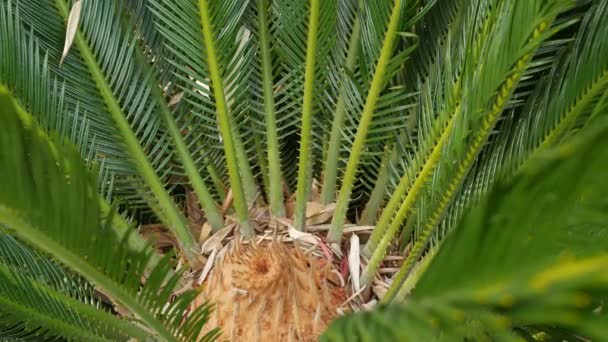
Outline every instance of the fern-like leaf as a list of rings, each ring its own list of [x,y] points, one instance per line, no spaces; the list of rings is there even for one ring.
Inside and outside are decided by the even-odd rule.
[[[155,335],[168,341],[185,340],[198,337],[209,308],[203,305],[191,314],[195,318],[182,325],[182,320],[196,294],[191,291],[171,301],[171,295],[177,283],[177,275],[166,277],[172,266],[165,257],[150,273],[144,286],[140,288],[140,281],[147,273],[146,269],[151,260],[151,249],[137,250],[129,248],[126,237],[117,236],[111,228],[112,219],[101,214],[94,180],[75,149],[67,142],[54,143],[38,126],[34,119],[20,107],[3,89],[0,97],[3,123],[0,136],[0,162],[3,166],[0,176],[0,222],[8,231],[51,256],[78,273],[114,300],[128,309]],[[12,283],[21,281],[13,278]]]
[[[608,280],[605,276],[608,266],[608,228],[606,224],[607,202],[604,194],[608,189],[605,173],[608,157],[608,122],[604,119],[578,137],[540,155],[511,180],[502,182],[495,187],[479,207],[471,211],[442,244],[405,304],[383,307],[372,312],[356,314],[336,321],[325,335],[327,341],[417,340],[440,341],[459,340],[463,338],[520,341],[538,332],[551,336],[557,332],[601,340],[608,332],[607,317],[595,299],[608,294]]]

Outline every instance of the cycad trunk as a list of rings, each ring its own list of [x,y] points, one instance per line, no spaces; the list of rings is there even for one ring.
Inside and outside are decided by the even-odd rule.
[[[215,308],[207,327],[222,327],[222,338],[234,341],[316,341],[331,320],[337,316],[339,307],[345,302],[345,294],[334,266],[329,260],[304,253],[296,246],[289,246],[282,242],[263,242],[257,245],[247,245],[234,241],[217,263],[209,278],[206,282],[196,304],[200,305],[208,301],[214,302]]]

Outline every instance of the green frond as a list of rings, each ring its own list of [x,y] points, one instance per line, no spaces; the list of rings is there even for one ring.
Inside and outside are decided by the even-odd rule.
[[[411,61],[406,76],[408,86],[417,87],[419,78],[425,79],[429,74],[429,70],[432,64],[440,58],[439,52],[446,46],[442,45],[450,33],[451,25],[458,13],[463,7],[463,1],[437,0],[428,13],[415,25],[415,29],[419,37],[420,42],[424,42],[424,44],[420,44],[416,51],[412,54]]]
[[[604,195],[608,186],[605,176],[608,158],[608,122],[604,119],[572,139],[538,156],[511,180],[501,182],[479,206],[468,214],[443,242],[405,304],[382,307],[374,311],[348,316],[333,323],[325,336],[327,340],[341,341],[401,340],[459,340],[467,337],[476,340],[481,337],[470,336],[472,332],[480,333],[490,340],[522,340],[533,331],[546,331],[549,337],[553,331],[562,331],[590,339],[602,339],[607,332],[606,315],[598,312],[598,303],[594,298],[600,298],[608,292],[608,280],[605,276],[608,263],[606,212],[608,203]]]
[[[303,92],[303,97],[298,164],[298,176],[294,225],[298,229],[303,231],[306,218],[306,204],[309,200],[312,183],[313,156],[312,145],[312,135],[314,114],[316,102],[315,93],[320,91],[314,87],[316,83],[321,83],[317,74],[317,69],[323,70],[323,54],[318,52],[327,50],[328,38],[331,37],[330,30],[320,30],[320,27],[331,28],[336,9],[336,1],[328,1],[312,0],[310,6],[310,12],[308,16],[307,39]]]
[[[478,13],[483,13],[478,19],[480,23],[472,26],[480,29],[476,37],[468,46],[462,69],[462,76],[459,80],[458,94],[455,100],[459,104],[448,139],[437,145],[441,150],[441,159],[431,159],[423,165],[433,167],[431,185],[426,187],[426,178],[430,174],[421,172],[414,182],[419,188],[414,187],[406,194],[410,201],[404,201],[389,226],[388,233],[382,234],[379,247],[368,244],[368,252],[373,251],[372,261],[365,274],[374,274],[378,261],[385,253],[386,247],[418,201],[424,201],[425,206],[418,206],[417,219],[423,222],[418,228],[413,249],[404,264],[403,269],[411,268],[431,239],[471,168],[495,125],[520,79],[526,70],[534,52],[541,42],[559,29],[549,27],[554,18],[569,7],[569,2],[552,4],[508,4],[500,3],[485,10],[478,11],[479,5],[472,8]],[[403,281],[408,270],[399,273],[399,282]],[[492,66],[492,72],[486,72],[481,66]],[[520,25],[519,19],[528,24],[524,27]],[[519,25],[516,31],[510,30],[514,25]],[[390,211],[382,214],[389,217]],[[395,295],[391,290],[388,297]],[[375,242],[373,235],[371,242]]]
[[[458,97],[461,91],[460,81],[453,82],[445,76],[453,73],[450,57],[446,55],[441,70],[434,69],[429,80],[422,85],[416,110],[418,120],[417,145],[412,154],[407,150],[403,162],[406,164],[398,185],[393,185],[394,190],[378,221],[376,227],[366,245],[364,251],[371,259],[363,276],[364,282],[368,282],[381,261],[387,247],[400,226],[393,218],[395,214],[399,215],[401,220],[405,219],[416,202],[441,158],[444,147],[448,142],[456,121],[461,114],[461,107]],[[435,99],[440,99],[441,108],[435,103]],[[434,114],[435,110],[439,112],[436,118]],[[449,40],[446,46],[450,47]]]
[[[538,156],[519,172],[512,180],[500,183],[476,210],[471,211],[443,244],[428,270],[417,285],[413,296],[434,296],[443,290],[435,281],[440,277],[451,277],[450,289],[443,294],[450,296],[473,283],[461,273],[466,268],[475,269],[475,286],[486,287],[489,292],[505,290],[507,286],[494,284],[508,278],[518,282],[517,274],[525,274],[535,278],[537,283],[517,287],[525,291],[535,284],[547,290],[553,288],[553,282],[566,281],[572,282],[585,281],[583,274],[598,266],[591,266],[603,258],[608,250],[604,242],[608,237],[608,229],[603,219],[607,203],[602,194],[607,184],[604,175],[607,150],[605,146],[606,121],[602,120],[597,127],[587,129],[576,139],[572,139]],[[457,253],[460,267],[455,267],[452,263],[456,256],[450,253]],[[472,244],[470,248],[463,249],[461,244]],[[503,258],[505,252],[509,252],[510,258]],[[570,265],[560,270],[558,265]],[[497,271],[502,275],[491,278]],[[481,293],[475,293],[476,297],[481,299]],[[527,203],[535,203],[533,209]],[[524,237],[519,240],[508,237]]]
[[[199,0],[198,7],[209,74],[214,95],[217,114],[217,120],[221,135],[230,179],[231,188],[233,192],[235,201],[235,208],[238,214],[241,233],[247,237],[253,235],[253,229],[250,225],[247,208],[247,197],[251,200],[251,191],[248,197],[245,192],[249,185],[253,184],[253,178],[249,181],[241,179],[242,175],[247,175],[251,173],[248,161],[242,150],[243,146],[239,135],[234,133],[234,123],[231,119],[227,104],[230,100],[226,95],[225,87],[230,83],[224,80],[220,62],[222,47],[222,32],[231,32],[231,30],[221,31],[216,36],[212,23],[212,13],[206,0]],[[230,21],[221,23],[229,27],[234,22]],[[219,27],[220,22],[216,22],[216,27]],[[216,47],[220,51],[220,55],[216,51]],[[230,2],[222,2],[226,5]],[[223,14],[220,10],[219,14]]]
[[[168,69],[175,81],[171,94],[177,103],[173,109],[188,146],[192,149],[199,170],[214,168],[222,181],[226,181],[225,174],[225,163],[219,130],[215,116],[215,108],[210,98],[209,81],[205,61],[200,23],[195,4],[189,1],[160,2],[156,1],[148,1],[149,10],[154,14],[154,20],[156,27],[166,44],[166,48],[162,57],[168,65]],[[213,184],[210,179],[206,179],[208,184]]]
[[[382,24],[387,22],[387,26],[379,31],[378,26],[369,31],[374,32],[373,36],[378,37],[379,33],[383,37],[381,50],[377,60],[373,58],[373,64],[365,65],[376,65],[361,113],[358,119],[357,129],[342,180],[335,214],[332,220],[332,226],[328,238],[332,241],[338,241],[342,235],[342,227],[345,220],[347,208],[350,202],[355,177],[368,136],[375,112],[379,108],[381,93],[387,85],[398,67],[402,65],[413,50],[413,45],[409,45],[403,50],[396,49],[397,38],[402,30],[404,25],[409,22],[409,19],[415,17],[417,9],[415,4],[404,2],[397,0],[390,8],[390,16],[384,21],[375,21],[374,25]],[[381,1],[376,5],[372,5],[372,9],[379,9],[383,6]],[[361,58],[360,65],[365,64],[368,60]],[[365,25],[362,24],[362,34],[365,34]],[[363,44],[367,43],[364,35],[362,39]],[[365,44],[361,53],[365,54]],[[369,13],[382,13],[374,10]],[[383,147],[378,152],[382,153]]]
[[[544,125],[543,130],[546,136],[541,143],[542,147],[553,145],[574,129],[580,126],[579,121],[583,121],[591,113],[599,98],[608,88],[608,44],[599,44],[608,33],[608,20],[606,16],[608,12],[608,4],[599,1],[590,9],[582,24],[576,40],[572,48],[571,59],[563,73],[565,77],[560,83],[555,82],[551,86],[550,96],[558,101],[551,101],[545,102],[545,113],[560,112],[561,115],[537,124],[539,126]]]
[[[52,80],[50,75],[48,58],[40,56],[37,41],[31,37],[27,37],[18,24],[19,14],[13,12],[10,5],[5,8],[0,8],[0,24],[2,28],[1,32],[6,33],[1,40],[3,50],[6,54],[0,65],[0,84],[12,88],[12,93],[18,95],[22,103],[28,107],[46,132],[69,138],[77,147],[82,157],[90,163],[94,163],[97,159],[91,155],[100,152],[95,141],[99,132],[90,126],[94,125],[86,114],[81,113],[79,106],[71,108],[67,102],[67,86],[56,80]],[[100,203],[104,198],[111,203],[115,194],[115,184],[106,180],[116,172],[110,161],[106,163],[104,158],[99,166],[98,187],[100,194]],[[121,236],[132,228],[118,215],[113,218],[118,223],[114,227]],[[140,236],[135,234],[129,234],[129,242],[133,248],[144,248],[144,242]],[[102,202],[103,210],[109,212],[110,205]],[[102,146],[105,152],[109,151]]]
[[[0,338],[1,338],[7,341],[14,342],[23,342],[30,341],[34,342],[38,340],[35,334],[30,333],[24,330],[24,327],[22,323],[16,325],[14,324],[8,324],[0,323]]]
[[[578,117],[576,124],[559,134],[564,137],[572,133],[586,123],[593,112],[599,113],[605,109],[600,95],[606,92],[606,84],[602,84],[602,72],[608,64],[607,45],[591,43],[599,41],[597,37],[606,35],[606,25],[600,21],[608,15],[606,6],[597,3],[586,11],[574,41],[565,46],[558,44],[559,54],[552,63],[553,67],[545,73],[537,76],[540,80],[520,109],[511,112],[500,125],[499,133],[481,155],[475,171],[468,177],[460,195],[450,209],[442,225],[442,235],[455,225],[466,209],[475,205],[496,179],[509,177],[514,173],[528,160],[545,147],[551,145],[550,140],[557,136],[559,127],[564,127],[567,115],[574,115]],[[566,106],[568,100],[577,99],[576,105]],[[585,54],[578,51],[594,50],[597,54]],[[576,106],[581,110],[573,114]],[[593,49],[590,44],[595,44]]]
[[[144,54],[147,58],[147,60],[156,64],[156,69],[161,72],[160,79],[160,84],[164,86],[169,85],[175,81],[171,72],[172,70],[169,63],[162,57],[165,53],[165,40],[158,30],[155,21],[155,17],[149,5],[150,0],[128,0],[120,3],[124,3],[124,15],[128,24],[130,29],[134,30],[139,39]]]
[[[110,172],[118,175],[112,193],[115,197],[131,199],[133,213],[138,209],[148,206],[133,190],[134,185],[141,188],[141,184],[135,181],[137,172],[132,165],[126,162],[129,159],[112,125],[111,119],[103,113],[103,106],[95,92],[95,84],[87,77],[83,77],[82,68],[73,62],[73,58],[70,54],[60,68],[59,62],[64,36],[64,24],[52,6],[38,6],[41,4],[8,1],[2,4],[1,23],[3,36],[2,82],[25,104],[30,107],[44,127],[55,130],[62,134],[64,127],[88,126],[78,131],[78,140],[73,141],[86,156],[98,161]],[[60,96],[54,95],[57,102],[61,97],[65,109],[61,110],[58,103],[44,105],[44,94],[51,94],[61,92]],[[58,77],[59,73],[79,76],[70,78],[66,84],[63,75]],[[63,115],[63,111],[68,111],[70,115]],[[44,30],[39,28],[47,26]]]
[[[347,110],[347,103],[346,96],[348,96],[346,89],[339,88],[338,93],[338,98],[335,105],[335,112],[331,124],[331,131],[327,148],[327,152],[324,160],[322,177],[323,185],[321,196],[321,203],[328,204],[335,200],[335,193],[338,185],[337,180],[340,156],[341,152],[340,148],[342,139],[343,126]],[[346,77],[354,71],[360,46],[361,32],[361,25],[358,16],[353,23],[352,32],[349,40],[346,58],[344,65],[344,73]],[[339,78],[335,83],[341,84]],[[354,103],[360,103],[360,101],[355,100]]]
[[[165,99],[165,95],[157,82],[152,80],[149,85],[153,97],[158,106],[158,111],[164,122],[168,133],[171,137],[174,145],[176,155],[181,163],[185,173],[211,226],[216,230],[224,226],[223,218],[207,185],[201,176],[194,157],[191,152],[187,143],[182,134],[182,130],[175,118],[175,113],[171,111]],[[140,11],[142,15],[138,17],[128,16],[122,20],[127,22],[135,21],[132,25],[139,30],[135,32],[138,36],[148,40],[145,44],[156,44],[157,52],[151,51],[152,55],[156,52],[157,56],[149,56],[145,59],[146,51],[142,54],[139,50],[135,50],[135,59],[138,64],[145,65],[148,63],[156,63],[155,68],[149,68],[145,71],[160,71],[168,74],[170,69],[167,61],[162,60],[161,55],[163,46],[157,46],[162,44],[162,38],[155,29],[153,20],[154,18],[148,7],[140,3],[138,4],[130,4],[136,7],[132,9]],[[126,24],[124,30],[130,30],[130,25]],[[161,43],[153,41],[160,39]],[[155,74],[156,79],[160,76]],[[171,77],[170,74],[164,77]]]
[[[66,271],[40,254],[20,243],[0,229],[0,267],[3,280],[0,285],[4,304],[0,310],[2,314],[0,321],[0,340],[38,340],[44,337],[69,337],[86,340],[127,340],[129,333],[146,337],[145,332],[125,321],[121,321],[106,311],[95,297],[93,287],[81,278]]]
[[[374,178],[369,177],[362,179],[363,185],[368,187],[370,193],[364,208],[359,218],[359,223],[363,225],[375,225],[378,213],[385,199],[389,176],[390,164],[395,155],[393,148],[390,145],[385,147],[385,151],[382,157],[378,163],[376,163],[377,170]]]
[[[280,146],[278,137],[275,102],[274,95],[274,83],[270,39],[269,2],[265,0],[256,0],[256,7],[259,48],[261,75],[263,94],[264,121],[267,135],[266,147],[268,151],[267,156],[268,164],[267,171],[268,179],[266,187],[272,214],[278,217],[285,216],[285,212],[282,183],[280,180],[282,176],[280,154],[279,150]]]
[[[422,31],[420,40],[424,42],[414,53],[410,68],[418,72],[408,72],[405,76],[408,85],[425,92],[430,92],[435,97],[440,89],[435,88],[449,80],[439,81],[437,85],[428,87],[427,82],[434,82],[432,73],[438,73],[438,66],[447,65],[450,61],[441,61],[445,56],[436,55],[441,47],[447,51],[452,50],[451,36],[449,33],[454,31],[456,25],[454,21],[457,15],[463,8],[463,4],[456,1],[440,1],[433,7],[428,15],[424,17],[419,26]],[[366,212],[376,212],[383,200],[377,199],[382,189],[386,189],[385,197],[389,198],[395,188],[398,184],[402,174],[412,167],[411,155],[416,153],[417,132],[410,130],[407,136],[401,144],[400,151],[396,149],[390,163],[391,169],[390,175],[379,178],[371,178],[371,185],[376,195],[374,200],[366,204]],[[569,40],[562,37],[558,39],[551,39],[543,42],[536,52],[515,90],[506,108],[521,105],[537,80],[543,77],[542,72],[551,66],[562,47]],[[568,16],[559,16],[554,25],[558,26],[563,21],[574,20]],[[375,223],[375,218],[368,215],[368,224]],[[499,129],[503,133],[508,133],[509,129]],[[421,120],[431,116],[427,114]],[[471,191],[466,187],[462,191]],[[422,76],[422,84],[418,79]],[[446,70],[439,72],[451,73]],[[382,180],[376,184],[376,179]],[[463,202],[458,195],[458,201]],[[387,182],[383,178],[388,178]]]
[[[92,7],[84,6],[85,13],[100,13],[97,17],[91,15],[84,18],[90,18],[90,22],[84,21],[82,27],[85,29],[77,31],[74,42],[87,69],[91,76],[116,127],[121,135],[127,150],[144,182],[148,185],[158,203],[154,206],[161,219],[165,221],[182,245],[184,254],[189,258],[191,262],[195,262],[193,251],[195,247],[194,239],[184,219],[166,190],[154,167],[156,163],[165,164],[167,159],[157,157],[151,160],[147,157],[145,149],[138,138],[150,124],[159,119],[153,117],[150,121],[150,111],[159,110],[149,97],[154,95],[154,89],[135,92],[135,82],[147,84],[153,75],[151,71],[143,68],[144,64],[137,64],[132,48],[124,56],[114,55],[121,51],[120,47],[128,43],[133,38],[120,36],[120,32],[108,32],[98,31],[98,27],[110,17],[114,17],[115,23],[109,26],[121,25],[113,15],[114,11],[113,4],[107,3],[102,6]],[[66,20],[68,13],[67,4],[62,0],[56,0],[57,11]],[[102,46],[98,45],[107,33],[116,38],[112,42],[115,46]],[[121,97],[129,93],[134,95],[121,104]],[[124,77],[124,81],[116,76],[123,73],[133,78]],[[105,50],[96,56],[94,51],[102,48]],[[107,74],[108,67],[116,68]],[[114,60],[123,56],[122,60]],[[131,113],[125,109],[132,109]],[[137,65],[142,67],[138,70]]]
[[[342,337],[330,331],[326,339],[375,339],[378,331],[393,339],[454,340],[513,340],[603,338],[606,314],[592,313],[606,304],[606,278],[599,275],[607,251],[596,242],[605,240],[605,202],[601,195],[601,137],[608,100],[608,6],[604,0],[451,0],[117,0],[101,1],[67,0],[40,1],[8,0],[0,3],[0,225],[43,257],[38,260],[16,244],[1,245],[6,234],[0,231],[0,298],[14,309],[0,323],[0,338],[29,339],[38,336],[69,339],[149,337],[165,340],[213,339],[218,331],[198,336],[209,313],[208,305],[190,313],[194,292],[174,297],[175,287],[186,279],[175,271],[171,251],[161,260],[135,231],[136,224],[160,223],[174,235],[180,268],[198,270],[200,246],[192,234],[203,222],[216,231],[232,221],[239,223],[241,237],[275,227],[273,218],[293,219],[295,228],[305,230],[309,201],[335,206],[328,235],[318,237],[342,248],[344,223],[375,225],[362,253],[367,262],[359,284],[370,286],[390,246],[398,242],[406,257],[381,303],[408,300],[408,307],[382,307],[379,313],[363,313],[337,322],[333,329],[354,328]],[[83,10],[69,54],[62,56],[70,7],[80,1]],[[115,317],[94,299],[97,292],[130,313]],[[403,329],[382,328],[388,316],[403,314]],[[26,263],[29,269],[18,273],[12,263]],[[577,187],[560,179],[569,173]],[[534,287],[540,276],[547,288]],[[61,277],[71,279],[68,284],[52,281]]]
[[[253,178],[251,161],[245,149],[245,144],[251,137],[245,133],[248,121],[248,81],[251,73],[249,66],[252,51],[251,34],[243,25],[248,21],[247,14],[248,2],[240,0],[226,1],[208,3],[209,11],[209,24],[214,36],[209,38],[214,42],[213,52],[222,78],[222,85],[217,87],[211,85],[211,72],[217,73],[209,65],[209,49],[206,45],[206,38],[203,34],[200,8],[203,4],[190,1],[150,1],[150,7],[156,17],[157,28],[167,43],[167,51],[163,56],[172,66],[178,89],[184,93],[180,100],[192,106],[192,113],[186,112],[178,121],[187,125],[188,136],[184,139],[191,144],[202,138],[205,144],[209,158],[201,159],[200,169],[208,162],[223,171],[226,163],[223,146],[226,132],[221,133],[220,128],[222,122],[216,115],[219,98],[215,92],[221,89],[234,140],[234,154],[240,169],[245,195],[250,203],[257,194],[257,187]]]
[[[82,10],[87,14],[81,20],[81,29],[77,31],[70,55],[61,66],[51,65],[51,71],[63,79],[73,89],[90,91],[90,95],[67,96],[77,105],[90,99],[98,101],[87,117],[103,118],[103,129],[112,131],[109,136],[120,136],[114,147],[126,150],[128,155],[123,158],[130,161],[137,172],[136,182],[139,186],[139,192],[146,197],[158,215],[173,231],[184,248],[183,252],[195,263],[192,253],[194,246],[194,240],[184,219],[166,190],[163,179],[169,174],[167,165],[171,158],[170,139],[165,135],[157,136],[160,130],[162,115],[168,114],[157,106],[154,99],[155,89],[141,88],[139,84],[151,84],[154,74],[144,63],[138,63],[134,50],[135,44],[128,44],[135,39],[132,35],[121,32],[121,16],[114,16],[115,8],[113,2],[95,3],[85,2]],[[19,3],[24,25],[30,25],[34,34],[39,34],[41,44],[53,60],[58,59],[60,52],[57,47],[62,44],[52,45],[53,39],[57,42],[63,41],[64,21],[69,13],[66,2],[57,0],[54,5],[34,2]],[[150,194],[144,195],[144,188],[149,188]],[[91,84],[83,85],[83,80],[89,80]],[[48,37],[48,32],[54,32],[54,37]],[[105,158],[96,154],[96,158]]]
[[[403,11],[403,1],[397,5],[400,7],[395,7],[394,1],[386,0],[381,1],[359,1],[360,5],[359,13],[362,27],[361,31],[360,65],[362,76],[367,84],[371,83],[378,58],[383,45],[384,36],[393,10]]]
[[[329,67],[334,59],[345,46],[343,41],[349,31],[350,20],[339,21],[338,15],[340,8],[344,9],[352,1],[346,0],[319,1],[308,4],[304,1],[280,0],[270,2],[269,17],[273,56],[273,76],[276,81],[275,88],[277,129],[279,136],[283,170],[283,175],[289,187],[296,185],[297,196],[296,211],[296,225],[300,230],[303,224],[305,204],[309,199],[309,193],[313,177],[320,177],[319,161],[323,153],[322,141],[327,131],[326,123],[328,119],[327,104],[329,92],[333,91],[331,80],[338,71]],[[292,183],[297,179],[297,184]]]
[[[146,332],[126,321],[122,321],[104,310],[93,296],[93,289],[83,280],[66,272],[39,254],[27,248],[5,233],[0,233],[0,297],[2,317],[0,321],[0,326],[10,326],[11,330],[0,328],[0,337],[4,339],[15,339],[19,337],[40,338],[60,336],[70,338],[85,340],[126,340],[130,335],[146,337]]]
[[[16,240],[4,230],[0,228],[0,263],[4,266],[11,269],[19,269],[20,274],[37,282],[69,295],[82,301],[97,305],[93,296],[93,288],[83,279],[71,274],[56,264],[35,251]]]
[[[365,252],[369,257],[375,251],[379,254],[383,249],[377,249],[378,243],[385,245],[389,238],[383,238],[391,220],[400,205],[403,219],[407,218],[408,212],[418,196],[431,172],[437,165],[439,156],[447,141],[461,108],[459,99],[462,89],[461,73],[463,68],[461,55],[466,51],[469,44],[468,37],[473,36],[479,25],[478,20],[462,20],[467,17],[476,18],[475,13],[484,11],[487,4],[475,6],[460,6],[453,22],[449,24],[449,35],[445,38],[444,49],[452,53],[442,56],[437,56],[434,63],[430,63],[429,74],[425,80],[418,80],[419,98],[417,102],[415,125],[417,131],[405,133],[404,144],[397,145],[395,154],[390,163],[391,169],[387,187],[391,196],[377,223],[377,227],[366,245]],[[396,231],[396,224],[392,228],[393,236]],[[410,198],[406,203],[405,197]]]
[[[130,311],[155,335],[169,341],[186,340],[199,335],[209,307],[202,306],[191,314],[200,318],[182,324],[181,319],[197,293],[189,292],[172,301],[170,299],[177,283],[178,276],[167,276],[171,268],[167,258],[156,266],[149,274],[144,286],[140,288],[140,280],[148,273],[146,268],[151,261],[151,249],[140,250],[128,248],[127,237],[117,236],[111,228],[112,218],[102,216],[98,203],[94,179],[82,162],[78,153],[68,142],[57,144],[52,142],[38,126],[33,118],[2,90],[0,97],[3,123],[0,136],[0,161],[3,166],[0,172],[0,222],[8,231],[80,274],[99,289]]]

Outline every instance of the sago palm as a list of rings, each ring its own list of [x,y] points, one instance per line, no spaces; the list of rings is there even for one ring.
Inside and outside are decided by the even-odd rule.
[[[598,340],[608,339],[608,196],[608,0],[0,0],[0,340],[163,340],[308,341],[320,338],[333,341]]]

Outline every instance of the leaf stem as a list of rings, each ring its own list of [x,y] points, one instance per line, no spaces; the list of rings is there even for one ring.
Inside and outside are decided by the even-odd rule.
[[[226,187],[222,181],[218,171],[216,167],[213,163],[209,162],[208,158],[204,157],[206,159],[206,169],[209,176],[214,186],[218,196],[221,198],[225,198],[227,194],[226,189]]]
[[[241,234],[246,237],[252,236],[254,233],[249,221],[247,204],[243,189],[242,181],[237,160],[237,151],[236,151],[230,119],[225,98],[221,73],[216,54],[215,45],[208,4],[207,0],[198,0],[203,37],[207,55],[207,61],[214,94],[216,101],[216,107],[218,118],[218,122],[223,141],[226,161],[231,184],[232,191],[234,198],[234,204],[239,221]]]
[[[265,0],[257,0],[257,9],[260,34],[259,33],[262,70],[262,78],[264,97],[264,107],[266,122],[266,126],[268,169],[268,192],[271,214],[277,217],[284,217],[285,213],[282,184],[281,180],[282,176],[280,161],[278,136],[276,120],[273,86],[272,63],[270,49],[270,40],[269,25],[267,15],[268,8]]]
[[[343,126],[346,113],[346,103],[344,93],[344,89],[341,89],[337,103],[333,120],[332,125],[329,142],[327,148],[327,154],[324,165],[323,178],[323,185],[321,195],[321,203],[326,204],[332,203],[335,199],[335,195],[337,186],[338,161],[341,159],[339,155],[341,144]],[[355,67],[355,65],[359,51],[361,34],[361,25],[358,16],[354,21],[345,64],[345,69],[352,71]]]
[[[151,84],[154,94],[157,98],[160,108],[161,115],[165,121],[167,129],[174,142],[176,152],[184,168],[184,170],[189,179],[193,189],[205,214],[206,218],[214,230],[218,230],[224,226],[224,219],[209,190],[202,178],[178,126],[163,97],[159,86],[155,84]]]
[[[374,225],[377,221],[377,215],[387,191],[386,187],[388,182],[391,166],[391,160],[396,154],[394,149],[387,145],[381,160],[380,170],[378,171],[377,178],[369,199],[360,217],[359,224],[364,225]]]
[[[214,230],[218,230],[224,226],[224,221],[219,209],[214,200],[207,186],[203,180],[195,163],[192,155],[187,145],[176,120],[168,105],[162,90],[155,77],[149,80],[149,85],[153,95],[158,105],[162,117],[165,122],[167,130],[173,141],[175,146],[175,150],[184,168],[184,170],[189,179],[195,194],[205,214],[207,220]],[[142,67],[148,72],[154,72],[150,61],[145,58],[141,49],[135,49],[135,56]],[[125,16],[121,17],[123,28],[129,30],[131,25]]]
[[[306,215],[306,206],[311,189],[312,173],[311,147],[312,141],[312,122],[313,118],[315,65],[317,46],[317,35],[319,20],[320,0],[311,0],[309,21],[304,86],[303,105],[299,161],[298,177],[296,193],[295,224],[295,228],[299,230],[304,230]]]
[[[370,284],[382,261],[388,247],[402,223],[406,219],[418,197],[425,185],[427,179],[432,173],[438,162],[445,144],[452,130],[454,123],[456,117],[460,111],[460,106],[457,106],[455,113],[449,121],[440,138],[437,142],[431,154],[423,167],[411,186],[407,172],[401,180],[397,188],[394,192],[376,227],[365,248],[366,253],[371,253],[372,255],[369,262],[362,275],[361,284],[366,285]],[[394,219],[393,216],[394,211],[400,203],[399,209]],[[405,199],[401,201],[405,192],[407,192]],[[380,240],[376,243],[372,238]]]
[[[351,196],[354,180],[358,167],[360,159],[367,135],[374,113],[379,96],[385,84],[386,71],[391,58],[393,54],[393,49],[401,16],[402,0],[395,0],[385,38],[377,64],[370,88],[357,130],[344,175],[337,203],[336,210],[331,225],[328,236],[328,240],[334,242],[340,241],[343,230],[343,226]]]

